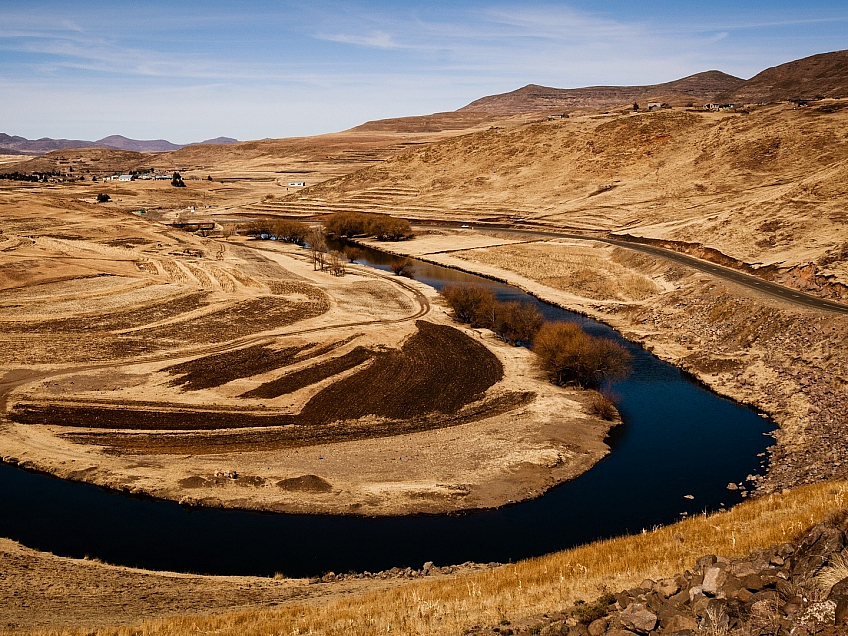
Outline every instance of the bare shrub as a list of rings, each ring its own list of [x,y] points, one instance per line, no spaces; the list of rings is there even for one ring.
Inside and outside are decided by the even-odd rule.
[[[543,317],[535,304],[528,302],[520,303],[516,301],[500,302],[495,303],[493,330],[506,341],[515,345],[524,344],[529,344],[544,322]]]
[[[335,236],[348,238],[359,235],[365,235],[370,215],[356,212],[339,212],[330,215],[322,221],[326,232]]]
[[[335,236],[349,238],[356,236],[373,236],[379,240],[388,241],[394,241],[407,239],[413,236],[411,227],[408,221],[383,214],[377,214],[358,212],[337,212],[324,219],[323,223],[327,233]]]
[[[612,400],[606,395],[600,392],[598,392],[591,396],[589,407],[589,412],[607,421],[612,421],[617,418],[618,412]]]
[[[632,356],[623,346],[609,339],[588,335],[578,324],[567,322],[548,322],[541,327],[534,340],[533,350],[538,356],[540,365],[548,374],[552,382],[559,385],[575,384],[584,387],[597,387],[603,380],[623,377],[628,373]]]
[[[363,251],[355,247],[349,246],[345,246],[343,249],[343,253],[345,257],[351,263],[363,257]]]
[[[407,220],[393,217],[386,215],[373,215],[368,224],[367,229],[367,233],[382,241],[394,241],[405,240],[411,238],[413,234],[410,224]]]
[[[327,258],[328,268],[331,273],[336,276],[344,276],[346,273],[345,256],[337,251],[331,251]]]
[[[493,325],[496,302],[494,293],[490,289],[477,285],[446,285],[440,292],[448,305],[454,311],[454,316],[457,321],[470,324],[475,327],[482,327],[489,328]]]
[[[409,277],[407,278],[412,278],[414,274],[414,270],[412,262],[409,258],[401,258],[392,261],[389,266],[391,270],[395,275]]]
[[[310,230],[309,226],[303,222],[291,220],[279,220],[272,223],[270,229],[270,234],[276,238],[276,239],[300,245],[304,245]]]

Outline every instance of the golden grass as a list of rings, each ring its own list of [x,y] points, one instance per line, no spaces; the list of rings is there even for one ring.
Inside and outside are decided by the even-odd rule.
[[[678,523],[633,536],[606,540],[488,571],[438,580],[420,580],[388,590],[332,600],[323,604],[304,604],[272,609],[240,611],[214,616],[168,618],[146,622],[139,626],[43,632],[37,634],[140,636],[165,636],[196,633],[213,633],[225,636],[293,634],[337,634],[345,636],[371,634],[458,634],[475,625],[496,625],[503,618],[511,619],[562,610],[578,599],[592,600],[605,588],[617,590],[635,586],[646,578],[659,579],[692,567],[698,556],[710,553],[741,557],[756,549],[796,538],[802,531],[843,509],[848,493],[848,481],[805,486],[791,492],[746,502],[727,512],[694,517]]]
[[[453,253],[457,257],[510,270],[551,287],[596,300],[617,300],[621,301],[642,300],[658,293],[661,289],[650,277],[636,270],[635,264],[616,258],[612,250],[590,246],[546,242],[534,244],[508,245]]]

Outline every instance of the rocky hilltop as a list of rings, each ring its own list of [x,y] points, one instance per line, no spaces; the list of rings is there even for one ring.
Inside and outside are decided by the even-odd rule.
[[[495,115],[513,115],[521,113],[562,111],[580,108],[602,109],[620,106],[631,102],[662,101],[674,106],[699,105],[708,102],[754,104],[798,99],[805,100],[848,97],[848,50],[815,55],[769,68],[746,80],[715,70],[695,74],[672,82],[643,86],[598,86],[569,89],[554,88],[530,84],[514,91],[479,98],[457,112],[480,112]]]

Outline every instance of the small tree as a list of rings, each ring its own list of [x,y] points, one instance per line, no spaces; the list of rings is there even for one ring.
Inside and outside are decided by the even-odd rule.
[[[328,250],[324,234],[320,227],[312,227],[309,231],[307,238],[314,270],[319,270],[324,271],[327,265],[325,255]]]
[[[184,182],[179,172],[174,171],[172,178],[171,185],[175,187],[186,187]]]
[[[413,278],[414,270],[411,260],[408,258],[404,258],[400,259],[396,259],[391,262],[389,266],[392,271],[395,275]]]
[[[328,268],[331,273],[336,276],[344,276],[346,273],[345,257],[339,251],[330,251],[328,258]]]
[[[343,253],[350,263],[352,263],[359,259],[363,258],[363,254],[362,250],[352,246],[345,246],[343,249]]]
[[[111,198],[108,194],[104,193],[98,193],[96,197],[97,204],[98,203],[103,203],[108,202],[112,199]]]

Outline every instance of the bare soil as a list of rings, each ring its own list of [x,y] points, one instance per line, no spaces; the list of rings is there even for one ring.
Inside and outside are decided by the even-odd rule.
[[[236,237],[216,239],[183,232],[139,214],[72,197],[87,191],[91,184],[34,188],[12,184],[0,191],[0,206],[10,211],[0,254],[0,394],[0,457],[7,462],[117,489],[202,505],[291,512],[357,514],[404,514],[490,507],[535,496],[587,469],[608,451],[602,439],[611,424],[590,414],[587,396],[551,386],[533,366],[531,353],[499,343],[493,335],[455,327],[431,289],[410,280],[352,265],[344,278],[313,270],[307,251],[295,246]],[[131,182],[117,196],[154,196],[156,184]],[[453,448],[448,460],[439,449]]]

